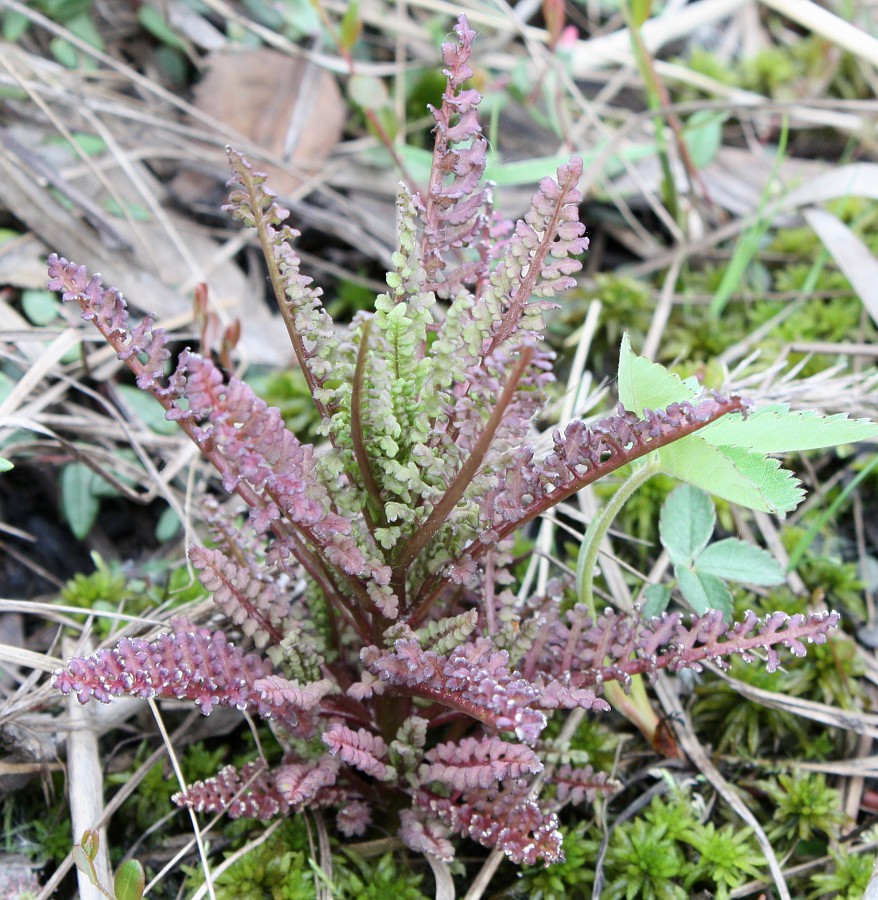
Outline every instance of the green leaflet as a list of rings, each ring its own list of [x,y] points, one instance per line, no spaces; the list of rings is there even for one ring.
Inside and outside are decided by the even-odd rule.
[[[764,549],[735,538],[728,538],[709,545],[698,557],[697,564],[698,571],[718,578],[744,582],[748,584],[769,586],[781,583],[784,577],[783,571],[775,558]]]
[[[660,538],[673,564],[687,564],[702,552],[709,542],[715,528],[716,516],[714,505],[707,494],[690,485],[681,485],[672,492],[662,507],[660,515]]]
[[[746,416],[738,414],[727,415],[691,436],[656,451],[663,471],[685,482],[747,508],[783,515],[796,507],[804,495],[799,483],[771,454],[809,450],[878,437],[878,424],[865,419],[853,420],[842,414],[823,417],[812,411],[790,411],[786,405],[773,405],[752,411]],[[683,380],[664,367],[633,353],[627,333],[622,340],[618,377],[619,397],[623,407],[642,416],[644,409],[661,409],[675,402],[695,401],[700,391],[694,379]]]
[[[679,588],[690,607],[700,616],[710,609],[720,610],[728,619],[732,612],[732,596],[725,582],[731,581],[762,585],[776,585],[784,580],[783,570],[775,558],[763,549],[733,537],[709,544],[716,522],[714,504],[706,493],[686,483],[676,488],[669,496],[662,507],[660,521],[660,539],[672,562]],[[647,616],[664,613],[671,596],[670,588],[664,585],[651,585],[645,592]]]
[[[844,413],[824,417],[812,410],[790,411],[786,404],[764,406],[753,411],[745,418],[738,415],[724,417],[701,431],[701,436],[713,445],[742,447],[758,453],[769,454],[805,451],[878,437],[878,425],[867,419],[850,419]]]
[[[766,512],[786,513],[795,508],[805,495],[792,473],[781,468],[778,460],[735,447],[714,447],[695,433],[658,451],[663,471],[685,482],[743,507]]]
[[[675,567],[675,573],[681,590],[686,600],[695,613],[700,616],[712,609],[721,611],[727,619],[731,617],[733,600],[730,591],[720,578],[701,571],[683,566]]]
[[[630,344],[630,338],[626,331],[622,339],[618,376],[618,387],[619,399],[624,408],[641,416],[645,409],[663,409],[673,402],[692,401],[700,392],[700,388],[695,378],[684,380],[661,365],[634,354]]]

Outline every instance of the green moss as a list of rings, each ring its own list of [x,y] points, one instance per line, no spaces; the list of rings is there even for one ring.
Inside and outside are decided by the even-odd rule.
[[[871,853],[853,854],[842,848],[830,848],[829,852],[834,864],[832,871],[817,873],[811,876],[810,883],[813,889],[808,896],[814,900],[818,898],[832,897],[838,900],[860,900],[864,897],[872,874],[874,859]]]
[[[336,887],[333,896],[339,900],[411,900],[428,900],[428,896],[418,889],[423,876],[403,869],[402,864],[389,852],[376,861],[367,861],[348,850],[345,855],[351,860],[349,865],[334,872],[334,880]]]
[[[602,896],[605,900],[676,900],[685,900],[691,895],[683,886],[686,870],[686,860],[679,844],[669,832],[668,825],[655,826],[642,817],[622,824],[615,829],[609,843],[606,860],[608,881]]]
[[[696,824],[685,831],[683,838],[697,852],[697,860],[686,879],[686,887],[692,888],[702,883],[711,889],[711,896],[718,900],[728,900],[731,891],[741,886],[753,878],[761,878],[766,862],[753,837],[752,829],[738,827],[729,823],[717,829],[711,822]]]
[[[779,774],[775,780],[765,780],[758,783],[774,806],[772,817],[766,828],[766,833],[772,841],[807,841],[817,833],[831,838],[837,836],[843,818],[840,793],[827,785],[825,775],[821,773],[795,772]]]
[[[266,840],[243,855],[213,879],[215,900],[242,900],[251,898],[263,900],[313,900],[316,895],[315,872],[309,861],[307,834],[304,820],[300,817],[286,821]],[[195,891],[204,881],[203,872],[199,866],[183,867],[188,875],[187,890]],[[226,853],[227,858],[237,852],[237,848]]]

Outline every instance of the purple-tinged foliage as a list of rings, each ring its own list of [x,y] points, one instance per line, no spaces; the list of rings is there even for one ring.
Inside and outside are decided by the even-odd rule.
[[[606,796],[616,792],[618,785],[604,772],[595,772],[590,765],[580,768],[566,764],[559,767],[552,775],[552,781],[556,788],[555,799],[560,806],[568,804],[579,805],[586,802],[591,803],[599,796]]]
[[[460,43],[446,43],[442,48],[446,86],[440,107],[430,109],[436,123],[433,162],[429,183],[423,200],[418,196],[415,201],[423,218],[421,249],[426,284],[447,298],[453,297],[465,283],[472,283],[488,274],[489,229],[493,225],[490,188],[482,182],[487,153],[487,144],[478,118],[479,92],[463,86],[474,74],[469,62],[475,33],[462,16],[455,28]],[[446,269],[449,250],[477,246],[481,251],[469,266],[455,269],[440,282],[440,274]]]
[[[266,820],[288,813],[290,805],[279,792],[276,785],[277,773],[269,771],[261,764],[254,762],[246,764],[240,771],[233,766],[226,766],[213,778],[194,783],[188,787],[185,793],[177,793],[172,799],[178,804],[203,813],[225,813],[231,818],[245,817]]]
[[[774,672],[781,661],[775,647],[782,646],[798,657],[806,654],[806,643],[824,643],[829,630],[838,624],[838,614],[826,612],[793,615],[777,612],[762,620],[749,610],[741,622],[729,625],[719,610],[711,610],[687,625],[679,612],[653,619],[607,610],[594,623],[586,607],[579,605],[561,617],[555,607],[545,609],[545,626],[540,636],[525,656],[522,667],[524,674],[541,685],[541,696],[562,697],[586,689],[589,694],[607,681],[616,681],[626,685],[636,673],[652,679],[660,669],[701,671],[703,661],[726,668],[728,658],[737,655],[750,662],[763,655],[767,671]],[[560,706],[574,705],[562,702]]]
[[[291,808],[300,808],[314,798],[322,789],[331,787],[335,784],[340,766],[336,760],[329,756],[323,756],[318,761],[281,765],[275,772],[274,786],[277,792]]]
[[[527,746],[504,741],[497,737],[481,739],[470,738],[438,745],[427,752],[418,774],[423,784],[438,782],[455,791],[464,791],[474,788],[488,788],[494,783],[510,778],[517,778],[542,771],[543,766],[535,752]]]
[[[193,700],[206,715],[219,704],[270,718],[287,754],[274,770],[252,763],[190,786],[174,800],[197,811],[266,818],[312,807],[334,808],[340,833],[349,837],[394,829],[411,849],[451,861],[457,835],[503,851],[516,864],[562,859],[557,812],[613,790],[606,776],[586,768],[544,766],[554,749],[542,739],[548,716],[567,709],[607,710],[602,685],[725,660],[763,656],[773,672],[782,646],[799,656],[837,623],[835,614],[745,619],[729,626],[717,612],[686,623],[676,614],[654,620],[608,611],[595,618],[584,606],[563,609],[558,598],[520,602],[511,589],[511,540],[518,529],[587,485],[727,415],[743,415],[747,402],[714,394],[639,416],[625,409],[590,425],[576,420],[554,436],[551,452],[537,458],[528,437],[552,376],[552,355],[541,346],[542,312],[571,285],[588,242],[578,216],[581,161],[575,158],[541,182],[524,217],[509,232],[494,217],[490,187],[482,182],[487,148],[477,117],[479,94],[467,86],[474,33],[462,15],[455,30],[459,41],[442,46],[447,88],[434,115],[436,140],[430,182],[422,195],[401,188],[397,206],[399,245],[373,315],[359,313],[349,327],[335,326],[300,266],[287,213],[241,153],[230,150],[230,216],[256,230],[282,317],[328,440],[320,450],[301,442],[242,380],[226,376],[210,359],[185,350],[165,381],[166,335],[148,317],[132,328],[122,294],[56,254],[49,257],[50,286],[82,309],[134,374],[200,449],[250,513],[246,525],[207,501],[208,546],[192,546],[190,559],[229,627],[265,655],[246,653],[220,632],[179,622],[155,640],[126,639],[56,673],[58,690],[107,703],[116,694]]]
[[[291,727],[298,726],[300,709],[288,700],[278,703],[266,698],[258,684],[271,675],[271,664],[261,656],[246,652],[230,642],[223,632],[193,626],[184,620],[175,620],[173,634],[161,634],[153,641],[123,638],[115,648],[100,650],[88,658],[74,658],[55,677],[55,686],[65,694],[74,693],[83,704],[92,697],[106,703],[114,696],[128,695],[149,699],[163,698],[192,701],[208,716],[216,705],[234,708],[277,720]]]
[[[387,755],[387,747],[382,738],[364,729],[353,730],[341,724],[337,723],[328,728],[322,735],[322,739],[333,756],[337,756],[346,763],[381,781],[390,781],[395,775],[393,768],[383,761]]]
[[[170,358],[164,329],[155,328],[151,317],[145,317],[133,328],[129,327],[127,305],[121,293],[114,288],[104,288],[98,274],[89,277],[87,269],[52,254],[48,257],[49,290],[60,291],[65,302],[76,301],[82,308],[82,318],[93,323],[116,351],[120,359],[126,362],[135,374],[138,387],[149,391],[159,398],[173,396],[173,385],[162,387],[165,361]],[[145,362],[140,359],[141,355],[146,357]]]
[[[449,831],[442,823],[435,819],[428,821],[423,820],[422,814],[410,809],[403,811],[400,815],[400,836],[407,846],[418,852],[429,854],[445,862],[450,862],[454,857],[454,848],[449,838]]]
[[[373,672],[396,686],[398,690],[427,700],[438,701],[450,709],[458,710],[496,730],[514,733],[519,740],[531,745],[535,744],[546,723],[545,715],[533,708],[539,696],[529,683],[509,672],[507,651],[494,651],[488,638],[479,638],[474,641],[462,644],[447,656],[421,649],[416,639],[401,639],[396,641],[392,652],[383,653],[376,647],[365,648],[362,653],[363,663]]]
[[[499,847],[515,864],[532,865],[541,859],[548,862],[562,859],[561,838],[556,814],[544,811],[529,795],[529,781],[525,779],[508,780],[504,785],[472,790],[459,797],[446,797],[422,791],[415,802],[436,817],[454,833],[471,838],[486,847]]]
[[[359,837],[365,834],[372,823],[371,809],[368,804],[355,800],[346,803],[337,813],[336,822],[339,831],[346,837]]]

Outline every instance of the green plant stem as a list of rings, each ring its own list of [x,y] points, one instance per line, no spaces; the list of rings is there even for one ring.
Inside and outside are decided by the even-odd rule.
[[[584,537],[577,560],[576,583],[578,601],[587,606],[593,619],[597,618],[593,592],[594,576],[601,544],[614,520],[624,505],[636,491],[648,480],[661,471],[660,459],[657,453],[635,468],[625,481],[621,484],[605,507],[595,517],[589,525]]]

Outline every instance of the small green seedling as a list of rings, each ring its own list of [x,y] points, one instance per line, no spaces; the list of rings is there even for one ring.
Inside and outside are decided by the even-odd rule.
[[[142,900],[145,884],[145,875],[143,867],[137,860],[128,860],[121,865],[115,874],[112,892],[106,889],[100,882],[94,863],[99,847],[99,836],[97,831],[86,829],[80,843],[73,848],[73,858],[76,866],[103,895],[111,900]]]

